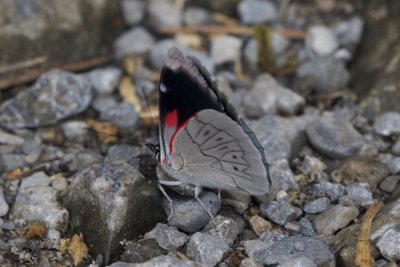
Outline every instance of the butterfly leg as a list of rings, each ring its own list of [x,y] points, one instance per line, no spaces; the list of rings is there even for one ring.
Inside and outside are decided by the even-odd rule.
[[[214,215],[212,214],[210,210],[208,210],[206,206],[204,204],[199,197],[200,194],[202,190],[201,187],[196,186],[195,189],[195,196],[194,196],[197,201],[206,212],[207,212],[211,219],[215,227],[216,225],[216,223],[214,219]]]
[[[169,196],[164,189],[161,183],[157,183],[158,186],[160,190],[166,199],[168,200],[170,208],[170,214],[167,219],[168,221],[172,218],[173,212],[174,212],[172,203],[173,203],[172,199]]]

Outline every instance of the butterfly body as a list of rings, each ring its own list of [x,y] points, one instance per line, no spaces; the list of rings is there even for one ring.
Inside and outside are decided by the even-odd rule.
[[[263,149],[254,134],[228,103],[225,98],[215,87],[208,74],[195,59],[187,58],[176,48],[171,48],[168,52],[167,59],[162,70],[159,88],[160,94],[160,151],[159,155],[160,167],[167,176],[186,184],[207,188],[246,192],[253,195],[261,195],[269,193],[271,183],[268,164],[265,158]]]

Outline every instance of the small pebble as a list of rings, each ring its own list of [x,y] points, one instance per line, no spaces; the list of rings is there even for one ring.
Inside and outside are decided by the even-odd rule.
[[[400,139],[399,137],[393,145],[391,149],[391,151],[394,155],[399,156],[400,156]]]
[[[241,51],[241,40],[237,37],[225,35],[222,35],[217,37],[212,40],[211,49],[211,57],[216,64],[220,64],[232,62],[239,59]]]
[[[354,128],[350,122],[342,118],[340,118],[334,115],[325,115],[310,123],[307,127],[306,131],[308,139],[314,148],[320,153],[331,158],[338,159],[342,159],[353,155],[359,152],[362,146],[365,142],[362,135]]]
[[[190,197],[181,197],[183,196],[176,197],[170,196],[173,201],[172,203],[173,211],[172,216],[168,222],[170,226],[174,226],[183,231],[189,233],[193,233],[200,230],[204,227],[209,223],[211,219],[209,215],[199,203],[194,198]],[[200,195],[200,199],[207,209],[215,216],[220,208],[220,202],[217,195],[211,192],[205,192]],[[163,206],[165,213],[169,216],[171,211],[170,208],[170,203],[164,198]]]
[[[23,179],[20,186],[20,189],[26,188],[34,186],[47,186],[51,183],[51,179],[43,172],[36,172],[30,176]]]
[[[282,159],[274,162],[272,164],[270,168],[271,175],[277,182],[278,180],[280,190],[286,191],[298,191],[299,189],[295,176],[290,167],[287,159]]]
[[[1,217],[5,216],[8,212],[9,210],[9,206],[5,198],[4,193],[2,188],[0,186],[0,217]]]
[[[381,253],[384,258],[390,261],[398,262],[400,259],[400,225],[395,225],[397,226],[392,227],[386,231],[385,232],[379,239],[376,244],[377,247]]]
[[[391,174],[396,174],[400,172],[400,157],[396,157],[389,161],[389,163],[387,165],[389,169]]]
[[[326,94],[342,89],[346,87],[350,80],[350,75],[346,67],[344,62],[333,57],[317,57],[304,62],[300,66],[297,70],[296,73],[299,78],[307,79],[312,78],[314,82],[312,84],[318,92],[322,94]]]
[[[273,201],[269,203],[264,203],[260,205],[260,209],[262,214],[267,217],[274,222],[282,226],[286,225],[288,222],[296,220],[302,215],[302,210],[298,208],[291,205],[282,199],[281,201]]]
[[[16,225],[14,221],[8,220],[9,221],[4,221],[2,224],[2,229],[6,231],[12,231],[16,229]]]
[[[83,121],[67,121],[62,125],[62,129],[64,134],[66,138],[71,140],[78,139],[79,139],[88,134],[88,129],[87,131],[88,125]]]
[[[24,139],[16,135],[3,131],[0,128],[0,144],[14,145],[17,146],[21,145],[24,143]]]
[[[400,134],[400,113],[398,112],[391,111],[383,114],[376,118],[376,119],[373,126],[375,132],[378,134],[383,136],[398,135]]]
[[[333,53],[338,47],[338,42],[336,37],[330,29],[324,26],[312,26],[309,30],[306,37],[305,42],[307,48],[318,56],[322,57],[327,56]]]
[[[286,261],[282,262],[284,263],[278,265],[277,267],[317,267],[317,263],[316,265],[310,258],[302,256],[300,256],[300,257]]]
[[[118,127],[123,128],[133,128],[136,124],[138,121],[138,115],[134,107],[130,104],[126,102],[122,102],[110,109],[101,113],[100,118],[103,120],[114,122]]]
[[[151,0],[147,8],[149,16],[150,21],[153,25],[157,27],[162,26],[180,26],[182,18],[181,17],[181,12],[177,5],[174,1],[170,0]],[[150,46],[152,45],[147,45]]]
[[[341,184],[337,183],[324,182],[320,182],[322,183],[313,184],[311,188],[311,192],[310,193],[315,196],[328,196],[332,202],[333,201],[337,200],[342,196],[343,196],[345,192],[345,188],[346,187]]]
[[[356,16],[346,21],[341,21],[335,25],[332,29],[341,45],[349,46],[354,46],[358,45],[361,39],[363,31],[364,26],[364,22],[362,18]]]
[[[316,199],[306,204],[303,208],[303,209],[306,213],[315,214],[320,213],[325,211],[329,208],[331,201],[326,197],[323,197]]]
[[[60,174],[57,174],[51,177],[51,186],[59,192],[62,192],[67,189],[68,185],[67,179]]]
[[[92,84],[95,91],[100,94],[111,94],[117,87],[120,78],[122,73],[120,69],[115,67],[107,67],[103,68],[98,68],[91,71],[86,74],[89,80]]]
[[[144,238],[146,239],[151,238],[155,238],[160,246],[160,247],[164,249],[173,251],[184,245],[189,239],[189,237],[185,234],[177,230],[177,228],[172,226],[169,226],[165,224],[158,223],[154,229],[149,232],[145,234]]]
[[[186,250],[187,255],[193,260],[198,261],[207,265],[208,266],[213,266],[222,260],[225,255],[230,249],[229,245],[222,240],[209,234],[202,233],[197,231],[191,238],[187,245]]]
[[[208,11],[208,10],[198,7],[193,6],[189,6],[184,12],[183,17],[184,24],[188,26],[197,26],[210,24],[211,20],[211,17]]]
[[[144,27],[137,26],[119,36],[114,42],[114,51],[117,58],[121,59],[127,56],[142,56],[146,54],[151,48],[154,42],[154,38]]]
[[[344,206],[339,204],[332,207],[326,211],[316,216],[313,221],[314,227],[318,234],[326,234],[330,235],[334,234],[338,230],[339,230],[345,227],[359,215],[359,211],[357,207],[351,206]]]
[[[263,233],[272,229],[272,227],[271,223],[270,223],[263,218],[258,215],[254,215],[249,218],[248,221],[250,225],[250,228],[254,231],[256,235],[261,236]]]
[[[304,217],[299,220],[300,229],[300,233],[304,236],[313,237],[311,236],[316,236],[317,234],[312,224],[307,218]]]
[[[214,218],[215,225],[211,220],[208,225],[201,231],[204,233],[209,234],[222,240],[227,244],[232,246],[239,232],[239,229],[237,224],[235,220],[231,218],[218,215],[218,216]]]
[[[255,0],[241,0],[238,6],[238,11],[242,24],[254,25],[255,24],[262,24],[276,20],[278,16],[278,11],[275,5],[269,0],[265,1]]]
[[[363,183],[353,183],[355,184],[350,184],[346,186],[347,197],[354,200],[355,202],[363,207],[367,207],[373,204],[374,200],[372,194],[369,184]]]
[[[263,267],[263,265],[260,260],[259,260],[256,258],[252,257],[248,257],[248,258],[243,259],[239,267]]]
[[[379,187],[384,191],[390,193],[394,191],[400,180],[400,176],[396,175],[392,175],[387,177],[380,183]]]
[[[121,9],[124,20],[128,25],[132,26],[137,24],[141,22],[144,16],[145,12],[145,3],[141,1],[131,0],[122,0],[121,3]]]

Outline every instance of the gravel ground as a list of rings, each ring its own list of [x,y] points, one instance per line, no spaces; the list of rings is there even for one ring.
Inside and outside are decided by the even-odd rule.
[[[115,267],[152,266],[281,266],[355,266],[355,257],[376,262],[369,266],[395,266],[400,260],[400,113],[393,111],[380,114],[364,112],[375,107],[361,107],[354,97],[351,85],[352,79],[348,66],[360,45],[365,20],[358,13],[361,3],[345,1],[292,1],[248,0],[222,1],[213,4],[208,1],[187,1],[153,0],[149,1],[121,0],[121,10],[127,30],[114,41],[115,62],[81,73],[73,73],[57,69],[47,71],[28,87],[7,90],[0,102],[0,266],[111,266]],[[174,212],[170,218],[169,202],[160,193],[155,180],[165,178],[156,170],[157,163],[144,143],[157,143],[157,125],[158,78],[167,50],[173,46],[181,48],[184,54],[196,56],[211,74],[219,88],[255,132],[265,150],[273,181],[271,194],[254,198],[246,194],[223,192],[220,200],[215,192],[205,190],[199,198],[215,216],[214,225],[207,213],[190,194],[192,189],[167,190],[173,201]],[[156,32],[160,26],[210,28],[216,25],[225,26],[220,34],[184,33],[182,29],[170,34]],[[248,34],[231,34],[228,30],[240,27],[250,29]],[[370,246],[368,252],[360,256],[355,249],[361,245]],[[251,26],[268,25],[258,30],[252,38]],[[369,234],[362,223],[372,219]],[[368,242],[358,242],[360,233],[366,234]],[[294,36],[293,31],[300,32],[301,36]],[[258,35],[265,36],[261,43]]]

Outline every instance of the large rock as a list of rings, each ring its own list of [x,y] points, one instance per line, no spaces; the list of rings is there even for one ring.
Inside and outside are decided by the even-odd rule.
[[[92,84],[84,77],[57,69],[53,69],[40,77],[32,87],[23,91],[13,98],[3,103],[0,107],[0,124],[8,128],[38,127],[53,124],[61,120],[84,111],[89,105],[92,98]]]
[[[71,218],[70,222],[73,232],[82,232],[85,243],[89,245],[89,251],[93,257],[102,254],[106,264],[111,259],[118,255],[122,239],[130,240],[135,239],[144,234],[155,226],[157,222],[162,221],[164,217],[161,205],[162,201],[156,186],[145,179],[139,171],[130,165],[123,163],[118,164],[95,165],[83,171],[72,183],[67,193],[64,198],[64,203],[70,212]]]
[[[119,23],[110,23],[110,21],[120,21],[119,1],[92,1],[88,0],[76,1],[52,0],[41,0],[21,1],[5,0],[0,2],[0,49],[1,53],[0,60],[0,66],[7,65],[40,57],[45,57],[47,62],[55,62],[62,63],[104,54],[111,51],[111,43],[123,29],[123,25]]]

